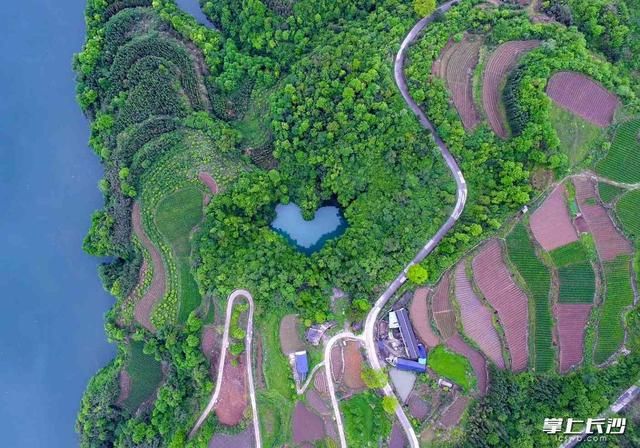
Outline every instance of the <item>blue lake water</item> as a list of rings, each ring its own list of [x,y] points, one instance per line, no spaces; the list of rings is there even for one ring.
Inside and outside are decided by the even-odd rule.
[[[198,0],[176,0],[177,5],[184,11],[192,15],[199,23],[209,27],[214,27],[212,23],[208,19],[202,11]]]
[[[338,207],[334,206],[326,206],[319,208],[316,212],[313,220],[307,221],[303,218],[300,207],[295,204],[291,203],[286,205],[280,204],[276,206],[276,217],[270,226],[283,236],[299,250],[304,253],[309,254],[319,250],[327,241],[340,235],[347,229],[347,223]]]
[[[0,432],[3,446],[14,448],[70,448],[78,445],[74,424],[82,393],[90,377],[114,356],[115,348],[107,343],[103,328],[103,315],[113,301],[102,289],[96,271],[97,261],[81,251],[82,239],[89,226],[91,212],[101,206],[102,198],[96,186],[102,171],[95,156],[87,146],[88,124],[75,102],[74,76],[71,67],[72,54],[80,50],[84,39],[84,0],[24,0],[3,2],[0,36],[0,183],[2,210],[0,214],[0,289],[2,308],[0,315]]]

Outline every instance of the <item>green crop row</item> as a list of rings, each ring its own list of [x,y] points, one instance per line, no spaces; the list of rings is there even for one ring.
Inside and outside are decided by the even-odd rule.
[[[630,183],[640,182],[640,143],[639,139],[640,129],[640,118],[623,123],[617,130],[610,149],[607,155],[596,167],[596,171],[601,175],[613,180],[621,182]]]
[[[601,199],[604,203],[610,203],[625,190],[621,188],[604,182],[598,182],[598,189],[599,195]]]
[[[589,255],[582,242],[579,240],[555,249],[550,252],[550,255],[556,267],[561,267],[576,263],[582,262],[589,259]]]
[[[560,281],[559,300],[560,303],[592,303],[595,292],[595,274],[590,262],[586,260],[559,268],[558,272]]]
[[[605,361],[616,352],[623,342],[625,332],[622,315],[624,308],[633,303],[633,293],[630,276],[630,256],[619,256],[615,260],[604,263],[604,273],[606,285],[606,294],[602,307],[597,336],[597,341],[594,356],[594,362],[599,364]]]
[[[533,331],[533,339],[535,350],[535,359],[534,363],[536,371],[541,372],[547,371],[553,368],[555,355],[552,340],[552,321],[549,295],[550,291],[551,277],[548,269],[536,255],[535,250],[524,224],[518,223],[506,238],[509,258],[524,280],[529,291],[530,298],[534,301],[535,317],[535,323]]]
[[[640,238],[640,190],[635,190],[627,193],[622,196],[616,205],[616,213],[622,225],[624,232],[630,237],[637,242]]]

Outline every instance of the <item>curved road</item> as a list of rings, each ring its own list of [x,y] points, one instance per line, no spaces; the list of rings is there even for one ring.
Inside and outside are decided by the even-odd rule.
[[[249,384],[249,392],[252,409],[252,416],[256,447],[262,447],[253,376],[253,371],[251,355],[252,351],[253,320],[254,308],[253,298],[249,292],[243,289],[239,289],[232,292],[228,298],[226,313],[226,317],[216,383],[214,391],[208,404],[189,434],[189,438],[192,438],[199,429],[216,405],[219,397],[223,381],[223,370],[229,344],[229,332],[232,310],[236,298],[241,297],[246,298],[249,304],[249,311],[245,341],[245,347],[247,370],[247,380]]]
[[[454,0],[443,4],[431,15],[420,20],[410,31],[402,43],[395,59],[394,68],[395,81],[407,105],[417,116],[421,125],[431,133],[439,150],[454,178],[457,186],[457,201],[449,217],[436,233],[417,254],[414,258],[393,281],[378,299],[368,315],[365,323],[364,336],[368,360],[372,368],[380,370],[382,366],[377,353],[374,335],[375,323],[379,314],[387,302],[407,279],[406,275],[408,270],[411,266],[420,262],[429,255],[446,234],[454,225],[461,215],[465,205],[467,196],[467,185],[460,169],[444,142],[438,135],[434,126],[410,95],[404,73],[404,67],[408,49],[414,43],[426,26],[434,20],[435,14],[445,12],[458,2]],[[403,427],[412,448],[418,448],[419,444],[415,432],[402,407],[397,405],[396,415]],[[386,384],[382,391],[388,396],[395,396],[390,384]]]

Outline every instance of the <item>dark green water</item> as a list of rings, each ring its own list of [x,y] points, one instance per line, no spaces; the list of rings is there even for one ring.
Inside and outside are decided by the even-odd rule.
[[[0,422],[1,446],[15,448],[70,448],[78,445],[74,424],[82,393],[90,377],[113,357],[115,349],[107,343],[103,328],[103,314],[113,301],[102,289],[96,273],[97,260],[81,253],[82,239],[89,225],[91,212],[103,203],[96,185],[102,171],[95,157],[87,146],[88,124],[75,103],[74,76],[71,69],[72,54],[80,50],[84,39],[84,0],[25,0],[2,2],[0,42],[0,197],[3,206],[0,215],[0,285],[2,309],[0,313]]]

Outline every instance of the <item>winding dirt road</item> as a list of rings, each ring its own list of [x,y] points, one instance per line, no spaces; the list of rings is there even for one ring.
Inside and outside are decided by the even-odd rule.
[[[262,446],[257,408],[257,404],[255,390],[253,375],[252,358],[251,359],[252,349],[253,324],[254,304],[253,298],[249,292],[243,289],[239,289],[232,292],[228,298],[224,331],[218,368],[217,378],[215,388],[207,406],[199,418],[189,434],[189,438],[192,438],[215,407],[218,401],[223,381],[223,369],[229,345],[229,335],[231,316],[234,303],[237,297],[245,297],[249,304],[249,313],[248,317],[245,341],[245,348],[247,371],[247,379],[249,386],[249,392],[252,409],[252,416],[255,440],[255,447],[261,447]]]

